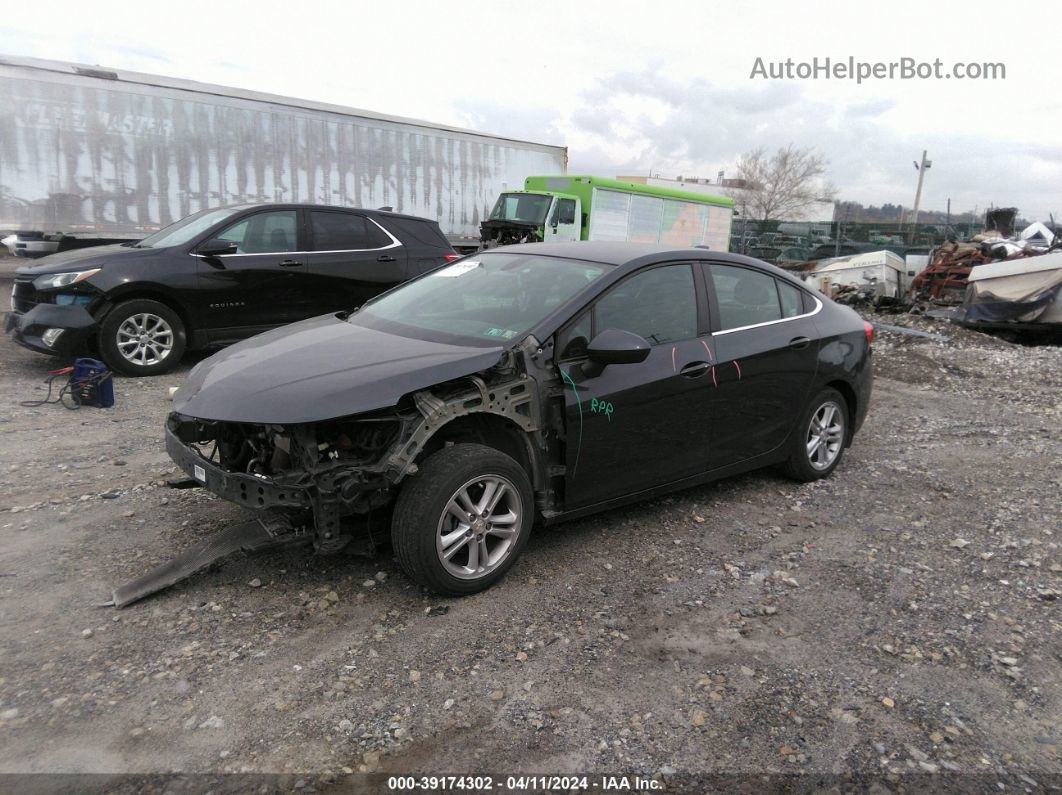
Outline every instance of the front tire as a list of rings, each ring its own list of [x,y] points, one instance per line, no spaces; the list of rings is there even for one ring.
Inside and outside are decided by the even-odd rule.
[[[843,457],[847,440],[848,424],[848,409],[844,397],[834,389],[828,388],[822,391],[810,402],[794,432],[789,458],[783,467],[786,474],[795,480],[809,482],[826,477],[836,469]]]
[[[392,539],[399,565],[412,580],[442,595],[463,596],[484,590],[499,580],[513,564],[523,549],[530,534],[534,507],[531,485],[524,469],[512,458],[490,447],[465,443],[443,448],[426,459],[417,473],[406,480],[397,500],[392,521]]]
[[[98,343],[101,356],[111,370],[130,376],[149,376],[168,372],[178,365],[186,347],[186,330],[180,318],[172,309],[157,301],[146,299],[135,299],[120,303],[106,316],[100,328]]]

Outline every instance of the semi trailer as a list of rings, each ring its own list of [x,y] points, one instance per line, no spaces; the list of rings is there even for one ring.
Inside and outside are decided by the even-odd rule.
[[[324,103],[178,79],[79,64],[0,55],[0,105],[6,109],[0,122],[0,234],[17,255],[40,256],[64,248],[140,239],[196,211],[224,205],[276,202],[383,208],[436,220],[454,248],[473,250],[479,245],[479,228],[499,193],[521,184],[529,173],[565,173],[567,148],[484,134],[476,131]]]
[[[516,243],[591,240],[661,243],[676,246],[705,246],[713,250],[728,251],[734,204],[733,199],[593,176],[564,174],[555,176],[529,176],[524,183],[524,190],[502,192],[489,216],[481,225],[481,246],[485,248]]]

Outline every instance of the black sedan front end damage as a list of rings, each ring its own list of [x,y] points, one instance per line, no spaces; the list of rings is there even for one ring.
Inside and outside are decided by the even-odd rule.
[[[347,544],[351,535],[340,531],[342,517],[363,516],[389,502],[389,483],[381,471],[371,471],[398,436],[402,421],[396,416],[314,424],[262,425],[202,420],[172,413],[167,421],[166,440],[168,453],[182,471],[215,494],[252,510],[280,512],[289,517],[291,526],[313,528],[315,545],[320,552],[335,552]]]
[[[516,352],[501,366],[414,393],[395,407],[345,418],[308,423],[260,424],[198,419],[174,411],[167,420],[166,449],[179,468],[197,483],[221,497],[249,509],[284,517],[284,524],[295,532],[308,532],[318,553],[336,553],[358,535],[366,532],[371,550],[375,520],[386,534],[389,510],[401,480],[417,471],[415,460],[428,450],[442,446],[458,428],[464,435],[474,433],[472,418],[485,415],[506,421],[512,427],[516,455],[536,465],[539,481],[545,479],[545,469],[536,463],[545,460],[538,382],[515,364],[524,357]]]

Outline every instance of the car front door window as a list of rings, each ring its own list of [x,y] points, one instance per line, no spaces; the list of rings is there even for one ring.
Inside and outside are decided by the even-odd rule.
[[[236,254],[260,254],[293,252],[297,250],[297,210],[258,213],[240,221],[220,233],[216,237],[236,244],[237,248]]]
[[[670,265],[644,271],[624,281],[598,302],[595,308],[595,335],[607,329],[618,329],[632,332],[642,337],[654,346],[697,337],[697,304],[693,273],[690,265]]]

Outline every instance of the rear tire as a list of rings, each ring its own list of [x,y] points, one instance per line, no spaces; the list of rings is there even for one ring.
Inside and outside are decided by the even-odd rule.
[[[847,403],[841,394],[831,387],[820,392],[810,401],[793,433],[789,458],[783,466],[783,470],[789,477],[802,482],[810,482],[829,476],[839,465],[844,455],[849,421]]]
[[[397,499],[392,521],[392,539],[398,563],[410,579],[442,595],[461,596],[485,590],[504,576],[526,545],[532,527],[534,504],[530,480],[522,467],[509,456],[484,445],[463,443],[444,448],[428,457],[415,474],[407,478]]]
[[[186,347],[186,330],[179,316],[166,305],[150,299],[133,299],[117,304],[104,319],[98,335],[98,347],[102,358],[111,370],[130,376],[149,376],[168,372],[178,365]]]

